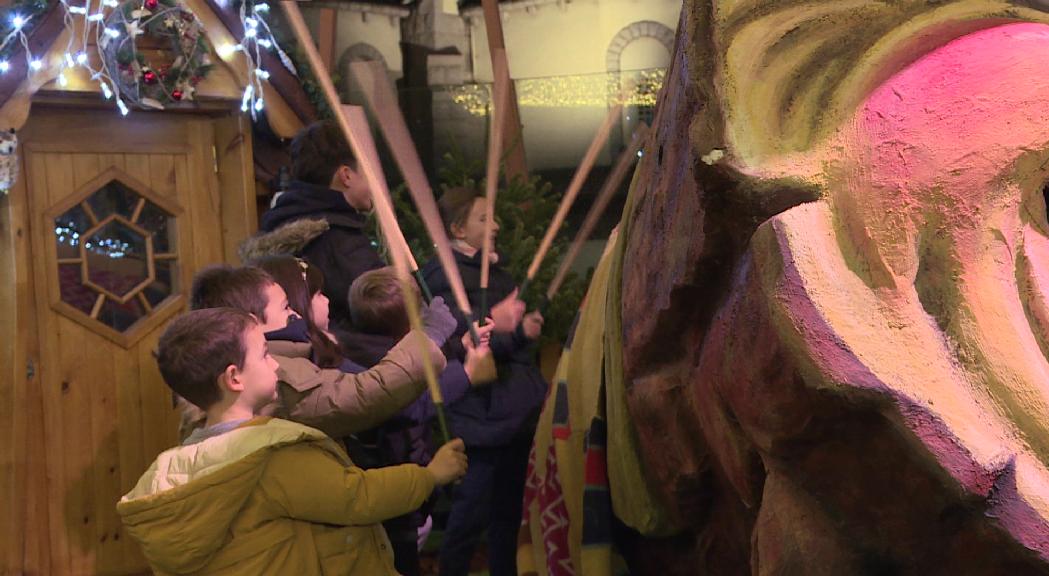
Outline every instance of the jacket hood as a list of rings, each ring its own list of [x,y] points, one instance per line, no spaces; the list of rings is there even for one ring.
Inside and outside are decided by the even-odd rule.
[[[258,234],[245,240],[238,249],[238,254],[242,262],[248,262],[262,257],[280,255],[297,255],[315,239],[331,228],[327,220],[316,218],[303,218],[286,223],[270,232]]]
[[[336,454],[342,460],[346,460],[332,441],[320,431],[285,420],[256,418],[232,431],[190,445],[173,448],[160,454],[134,487],[117,505],[117,511],[132,537],[138,541],[151,565],[167,573],[182,574],[203,569],[228,541],[231,526],[259,481],[268,459],[275,449],[296,443],[313,442]]]
[[[315,219],[320,218],[325,220],[332,226],[341,226],[363,228],[366,222],[366,215],[353,208],[339,192],[325,187],[299,182],[292,182],[287,190],[279,194],[270,210],[263,215],[261,226],[264,231],[273,231],[287,223],[307,217]]]

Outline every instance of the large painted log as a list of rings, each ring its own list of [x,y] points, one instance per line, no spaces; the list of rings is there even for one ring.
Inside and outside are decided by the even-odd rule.
[[[572,353],[587,349],[586,337],[604,340],[604,359],[621,354],[622,389],[602,383],[609,407],[621,396],[629,417],[608,413],[608,454],[634,448],[647,485],[631,488],[661,504],[668,522],[648,527],[625,513],[624,478],[608,465],[612,509],[626,525],[614,538],[629,566],[638,574],[1049,574],[1049,232],[1043,188],[1049,176],[1049,17],[1024,2],[769,2],[686,0],[676,50],[655,121],[656,136],[639,166],[621,230],[621,258],[608,277],[623,293],[599,285],[622,326],[615,335],[579,330]],[[568,378],[566,398],[579,397]],[[574,468],[558,460],[562,477]]]

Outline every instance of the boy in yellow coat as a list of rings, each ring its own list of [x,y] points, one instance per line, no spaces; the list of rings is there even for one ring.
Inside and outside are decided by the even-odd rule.
[[[257,411],[275,399],[277,362],[270,356],[263,333],[254,317],[237,309],[217,308],[193,311],[175,319],[160,339],[156,359],[166,383],[179,395],[206,411],[207,421],[180,446],[163,452],[116,508],[130,534],[139,544],[157,574],[302,575],[394,575],[393,558],[381,521],[411,512],[423,503],[435,487],[455,481],[466,472],[466,458],[461,439],[442,446],[429,466],[403,465],[365,471],[353,465],[342,449],[320,431],[288,421],[256,416]]]

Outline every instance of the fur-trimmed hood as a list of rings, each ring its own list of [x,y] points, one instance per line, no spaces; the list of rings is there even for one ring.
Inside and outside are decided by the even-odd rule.
[[[263,257],[286,254],[291,255],[299,255],[305,247],[321,235],[330,229],[329,223],[323,219],[314,219],[305,218],[289,222],[270,232],[257,234],[245,240],[238,249],[238,254],[244,263]]]

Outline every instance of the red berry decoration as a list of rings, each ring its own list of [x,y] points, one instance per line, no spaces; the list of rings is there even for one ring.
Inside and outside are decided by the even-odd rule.
[[[183,92],[177,89],[173,91],[171,95],[173,100],[177,101],[181,101],[183,97]]]
[[[155,10],[159,4],[159,0],[145,0],[144,7],[151,11]]]
[[[143,79],[145,83],[151,85],[156,83],[158,79],[157,74],[152,71],[146,71],[143,75]]]

